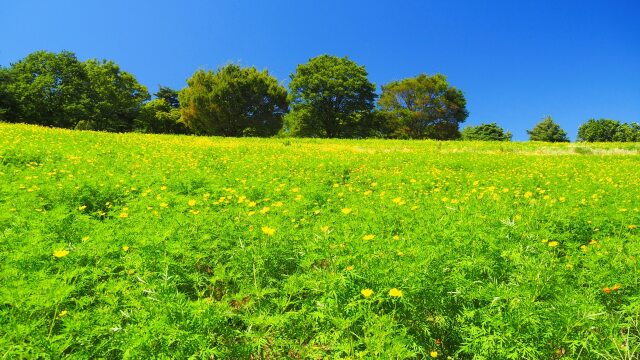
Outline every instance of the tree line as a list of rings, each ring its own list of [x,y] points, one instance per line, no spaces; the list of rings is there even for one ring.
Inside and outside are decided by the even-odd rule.
[[[152,98],[147,88],[112,61],[92,59],[82,62],[70,51],[56,53],[37,51],[8,67],[0,67],[0,121],[28,123],[56,127],[86,130],[227,136],[281,136],[333,138],[366,138],[466,140],[510,141],[512,136],[495,122],[467,127],[460,131],[460,125],[469,117],[463,92],[449,84],[445,76],[422,74],[383,85],[379,96],[365,68],[346,57],[322,55],[296,67],[286,88],[265,70],[229,64],[215,70],[197,70],[187,81],[187,86],[179,91],[161,85]],[[640,141],[640,126],[636,123],[627,124],[607,119],[592,119],[581,126],[577,135],[579,141]],[[566,132],[549,116],[528,132],[531,141],[569,142]]]

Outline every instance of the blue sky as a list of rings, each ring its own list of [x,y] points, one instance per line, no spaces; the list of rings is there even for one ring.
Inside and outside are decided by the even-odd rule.
[[[7,66],[36,50],[72,50],[80,59],[95,58],[113,60],[154,92],[160,84],[180,89],[185,86],[187,78],[198,68],[214,69],[229,62],[265,69],[285,83],[297,65],[319,54],[347,56],[367,68],[371,80],[377,85],[422,73],[442,73],[465,94],[470,115],[465,124],[496,122],[514,133],[514,140],[527,140],[526,132],[545,115],[551,115],[574,139],[579,125],[590,118],[605,117],[627,122],[640,120],[640,0],[572,1],[566,0],[512,1],[345,1],[140,1],[0,0],[0,65]]]

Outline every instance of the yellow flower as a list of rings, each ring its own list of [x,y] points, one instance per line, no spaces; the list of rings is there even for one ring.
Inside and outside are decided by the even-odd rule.
[[[164,202],[160,204],[160,207],[165,209],[169,207],[169,204],[168,203],[164,203]]]
[[[361,294],[366,298],[370,297],[374,292],[371,289],[367,288],[362,290],[361,289]]]
[[[269,236],[273,236],[276,231],[276,229],[267,226],[263,226],[261,229],[263,233]]]
[[[78,210],[81,211],[85,210],[87,207],[86,205],[81,205],[83,206],[79,206]]]
[[[83,237],[82,237],[81,241],[84,242],[88,241],[90,238],[89,236],[85,236]]]
[[[352,211],[352,209],[350,208],[343,208],[341,211],[342,213],[346,215],[351,213]]]
[[[130,247],[129,249],[129,246],[125,245],[123,247],[122,245],[122,250],[126,252],[129,251]]]
[[[320,230],[325,233],[329,230],[329,226],[322,226],[321,225]]]
[[[60,249],[53,252],[53,256],[57,258],[61,258],[67,256],[69,253],[69,251],[64,249]]]
[[[368,234],[368,235],[363,236],[363,240],[367,241],[370,240],[374,239],[375,237],[376,236],[372,234]]]
[[[197,202],[195,201],[197,200],[192,199],[188,201],[188,205],[193,207],[194,206],[195,206]]]
[[[556,247],[559,243],[556,241],[550,241],[549,243],[548,241],[548,246],[552,247]]]
[[[128,217],[128,213],[124,212],[123,212],[119,214],[119,218],[126,218]]]
[[[430,355],[432,358],[436,358],[438,356],[438,352],[436,351],[432,351],[431,350]]]
[[[61,318],[67,315],[68,313],[68,311],[66,310],[62,310],[58,315],[59,318]]]
[[[269,210],[270,212],[270,207],[263,207],[260,211],[261,214],[264,214],[268,212]]]
[[[350,265],[351,266],[347,266],[345,269],[348,271],[350,271],[354,270],[354,266]]]
[[[389,292],[389,296],[394,297],[401,297],[403,296],[403,292],[400,290],[396,288],[392,288]]]
[[[630,224],[629,226],[628,224],[628,229],[632,230],[638,228],[638,226],[634,224]]]
[[[256,202],[252,201],[248,203],[248,206],[250,207],[254,207],[258,204]]]
[[[530,191],[526,191],[528,192],[525,192],[524,196],[525,198],[529,198],[533,196],[533,193]]]

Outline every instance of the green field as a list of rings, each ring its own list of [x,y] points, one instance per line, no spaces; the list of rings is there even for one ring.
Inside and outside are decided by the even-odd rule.
[[[324,359],[388,358],[519,359],[636,359],[640,357],[640,144],[607,145],[363,140],[239,139],[83,132],[0,123],[0,359],[32,358]]]

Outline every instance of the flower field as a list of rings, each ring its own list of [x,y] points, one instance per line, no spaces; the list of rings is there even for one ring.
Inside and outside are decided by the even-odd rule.
[[[638,359],[640,351],[640,144],[573,144],[228,138],[98,133],[0,124],[0,359],[35,358],[325,359],[389,358],[494,359]]]

